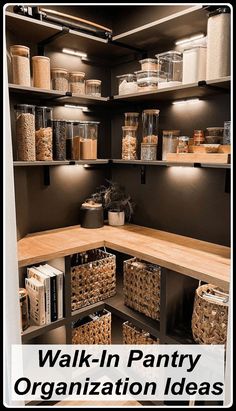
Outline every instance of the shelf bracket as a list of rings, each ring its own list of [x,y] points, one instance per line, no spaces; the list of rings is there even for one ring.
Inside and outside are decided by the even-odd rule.
[[[44,167],[43,165],[43,178],[44,184],[45,186],[49,186],[50,184],[50,167],[49,165],[45,165]]]
[[[222,87],[214,86],[216,85],[209,84],[204,80],[200,81],[198,81],[198,87],[207,88],[218,92],[219,93],[225,90],[226,92],[226,89]]]
[[[146,184],[146,165],[141,165],[141,170],[140,168],[141,174],[141,184]]]
[[[225,172],[225,193],[230,193],[231,178],[230,169],[226,169]]]
[[[44,40],[38,43],[37,47],[38,49],[38,54],[43,56],[45,53],[45,46],[49,44],[55,40],[56,39],[69,33],[69,28],[64,26],[63,26],[61,31],[58,32]]]

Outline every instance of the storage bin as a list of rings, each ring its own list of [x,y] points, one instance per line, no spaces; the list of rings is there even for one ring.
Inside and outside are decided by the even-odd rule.
[[[64,120],[54,120],[52,121],[53,127],[53,160],[62,161],[66,160],[66,121]]]
[[[180,134],[180,130],[163,130],[162,149],[162,160],[166,160],[166,157],[167,153],[176,153],[177,149],[178,142],[178,138]]]
[[[80,158],[80,131],[79,122],[77,121],[66,121],[66,158],[70,160],[79,160]]]
[[[41,161],[50,161],[53,159],[52,150],[52,109],[48,107],[40,106],[35,106],[35,133],[36,155],[36,160]]]
[[[124,301],[126,305],[156,320],[160,320],[160,286],[161,268],[158,266],[144,261],[137,258],[133,258],[128,260],[124,261]]]
[[[74,71],[69,73],[69,90],[71,93],[80,94],[85,94],[85,74],[84,72],[80,72]]]
[[[86,95],[97,97],[101,97],[101,80],[98,80],[92,79],[90,80],[86,80],[85,85],[86,83]]]
[[[147,109],[142,112],[143,133],[142,140],[143,143],[156,144],[158,143],[158,135],[159,115],[160,111],[157,109]]]
[[[12,74],[12,83],[17,84],[22,86],[26,86],[30,87],[31,83],[30,70],[30,50],[28,47],[21,45],[14,45],[10,47],[11,62]]]
[[[69,88],[68,73],[69,72],[65,69],[61,68],[53,68],[51,69],[52,87],[55,91],[56,90],[64,92],[67,92]]]
[[[150,161],[156,160],[157,152],[157,144],[141,143],[141,160],[145,160]]]
[[[122,126],[123,137],[122,138],[122,159],[127,160],[133,160],[137,159],[137,126]]]
[[[32,56],[33,76],[33,86],[39,88],[50,90],[51,89],[50,68],[50,60],[48,57],[42,56],[34,56],[33,58]]]
[[[73,326],[72,333],[72,344],[100,344],[104,345],[107,344],[111,344],[111,313],[105,309],[95,313],[83,319],[78,321],[71,326]]]
[[[152,336],[147,332],[141,329],[134,326],[131,322],[127,321],[122,324],[123,344],[138,345],[154,344],[158,344],[160,343],[159,339]]]
[[[157,59],[147,58],[145,59],[139,61],[139,62],[141,65],[141,70],[144,71],[157,71],[159,68],[158,64]]]
[[[73,311],[78,309],[105,299],[112,296],[116,293],[116,259],[115,255],[106,252],[99,249],[94,249],[86,252],[84,256],[76,255],[75,260],[71,262],[71,306]]]
[[[35,106],[26,104],[18,104],[15,106],[16,126],[16,132],[17,154],[17,161],[35,161],[36,157],[35,146]]]
[[[133,94],[137,93],[138,90],[137,85],[137,79],[135,74],[125,74],[123,75],[117,76],[118,82],[118,94],[120,95]]]
[[[183,83],[185,84],[190,83],[194,83],[199,81],[206,80],[206,53],[207,51],[206,46],[194,46],[196,47],[189,48],[184,50],[183,55]]]
[[[173,51],[169,51],[167,52],[161,53],[156,55],[156,56],[160,70],[166,74],[169,85],[173,84],[174,85],[180,83],[182,83],[182,64],[183,56],[181,52]]]
[[[98,127],[100,123],[101,122],[91,121],[81,121],[79,124],[80,147],[80,159],[85,160],[96,160],[97,158],[97,149],[98,131]]]
[[[153,91],[157,90],[158,86],[158,71],[141,71],[143,70],[135,72],[137,79],[138,92],[144,92]]]
[[[222,295],[223,290],[211,284],[206,284],[196,288],[192,319],[192,332],[194,340],[198,343],[203,344],[225,344],[227,339],[228,310],[228,303],[224,302],[224,296],[226,301],[228,296],[228,295],[224,293]],[[213,299],[210,295],[221,297],[219,301]]]

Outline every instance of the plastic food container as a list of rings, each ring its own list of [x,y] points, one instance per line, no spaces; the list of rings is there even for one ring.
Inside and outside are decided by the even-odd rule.
[[[12,72],[12,83],[24,86],[29,86],[29,88],[31,84],[30,73],[30,50],[28,47],[21,45],[14,45],[10,47],[11,60]]]
[[[193,144],[196,146],[198,146],[204,143],[205,141],[204,131],[202,130],[194,130],[193,137]]]
[[[36,158],[35,153],[35,105],[19,104],[15,106],[16,124],[16,131],[17,153],[17,161],[35,161]]]
[[[137,159],[137,126],[122,126],[123,135],[122,140],[122,159],[127,160],[133,160]]]
[[[40,106],[35,106],[35,133],[36,155],[36,160],[41,161],[50,161],[53,159],[52,152],[52,109],[48,107]]]
[[[188,153],[189,151],[189,137],[187,136],[181,136],[178,138],[177,153]]]
[[[137,86],[137,82],[136,75],[134,74],[125,74],[123,75],[117,76],[118,82],[119,82],[118,89],[118,93],[119,95],[134,94],[138,91]]]
[[[157,152],[157,144],[141,143],[141,160],[153,161],[156,160]]]
[[[69,90],[71,93],[80,94],[85,94],[85,73],[83,72],[74,71],[69,73]]]
[[[91,79],[93,80],[86,80],[86,94],[91,96],[100,97],[101,97],[101,80],[97,80]]]
[[[39,88],[50,90],[51,86],[50,71],[50,60],[48,57],[42,56],[34,56],[33,58],[32,56],[33,76],[33,86]]]
[[[97,149],[98,131],[98,127],[100,123],[101,122],[91,121],[84,121],[79,123],[80,148],[80,159],[85,160],[96,160],[97,158]]]
[[[183,55],[183,82],[184,84],[189,83],[194,83],[206,79],[206,53],[207,49],[206,46],[194,46],[196,47],[189,48],[184,50]]]
[[[180,135],[180,130],[163,130],[162,149],[162,160],[166,160],[167,153],[176,153],[177,149],[178,142],[178,138]]]
[[[160,110],[156,109],[147,109],[142,112],[143,133],[142,138],[142,142],[145,143],[157,144],[158,142],[158,132],[159,118],[159,114]]]
[[[68,76],[68,72],[66,69],[60,68],[55,68],[51,69],[52,84],[52,88],[55,90],[66,92],[68,91],[69,87]]]
[[[136,72],[137,80],[138,92],[144,92],[157,90],[158,86],[158,71],[138,71]]]
[[[205,139],[208,144],[223,144],[223,140],[224,128],[222,127],[208,127],[210,128],[206,128],[206,130]]]
[[[66,158],[70,160],[79,160],[80,158],[80,133],[79,122],[77,121],[67,121],[66,124]]]
[[[126,112],[128,113],[124,113],[125,117],[125,126],[134,126],[138,127],[138,121],[139,113],[133,112]]]
[[[141,70],[144,71],[157,71],[159,68],[158,64],[157,59],[147,58],[145,59],[139,61],[139,62],[141,65]]]
[[[173,85],[177,83],[177,84],[182,82],[182,66],[183,56],[181,52],[173,51],[169,51],[167,52],[161,53],[156,55],[156,56],[160,69],[166,74],[168,83],[169,82],[173,82]]]
[[[53,128],[53,160],[62,161],[66,160],[66,121],[64,120],[52,120]]]

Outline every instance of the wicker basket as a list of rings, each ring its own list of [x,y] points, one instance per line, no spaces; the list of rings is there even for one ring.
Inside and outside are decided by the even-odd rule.
[[[78,309],[103,300],[116,294],[116,259],[115,255],[106,252],[99,249],[95,249],[93,250],[87,251],[88,259],[87,263],[71,267],[71,301],[72,311],[77,310]]]
[[[123,323],[122,327],[123,335],[123,344],[130,344],[134,345],[139,344],[159,344],[160,342],[158,338],[152,337],[149,333],[137,328],[131,323],[127,321],[127,322]]]
[[[153,319],[160,320],[160,280],[161,270],[159,266],[145,262],[135,257],[124,262],[124,301],[126,305],[140,312]]]
[[[198,343],[203,344],[226,344],[227,334],[228,310],[228,304],[226,303],[211,301],[202,294],[206,292],[213,295],[218,291],[223,292],[221,289],[211,284],[207,284],[201,286],[196,289],[194,305],[192,319],[192,332],[194,340]]]
[[[87,317],[82,320],[77,321],[73,326],[72,335],[72,344],[111,344],[111,313],[104,309],[104,310],[95,313]]]

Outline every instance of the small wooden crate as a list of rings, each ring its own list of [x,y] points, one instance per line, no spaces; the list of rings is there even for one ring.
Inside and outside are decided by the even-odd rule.
[[[116,294],[116,259],[115,255],[106,252],[99,249],[95,249],[87,251],[88,259],[87,263],[71,267],[71,301],[72,311],[76,310],[103,300]]]
[[[72,334],[72,344],[111,344],[111,313],[105,309],[95,313],[83,319],[78,321],[73,325]]]
[[[203,344],[225,344],[227,339],[228,308],[228,303],[214,302],[210,301],[202,294],[205,292],[212,294],[214,294],[213,290],[224,291],[217,287],[211,284],[207,284],[201,286],[196,289],[194,305],[192,319],[192,332],[194,340],[198,343]]]
[[[159,339],[152,336],[147,332],[136,327],[131,323],[127,321],[127,322],[123,323],[122,327],[123,337],[123,344],[140,345],[145,344],[159,344],[160,340]]]
[[[160,320],[160,284],[161,268],[158,266],[141,260],[137,258],[132,258],[124,262],[124,301],[126,305],[156,320]]]

